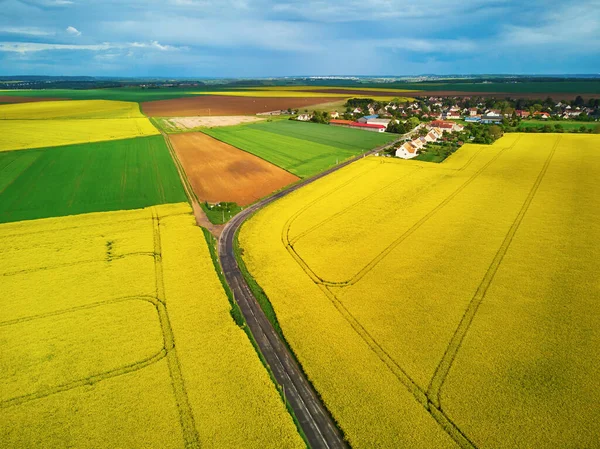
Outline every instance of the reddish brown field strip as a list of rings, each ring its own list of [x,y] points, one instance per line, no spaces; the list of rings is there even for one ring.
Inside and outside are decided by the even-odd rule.
[[[18,96],[0,95],[0,103],[20,103],[33,102],[52,101],[69,100],[66,98],[41,97],[26,97]]]
[[[324,103],[339,101],[341,98],[331,97],[303,98],[299,97],[287,98],[247,97],[202,95],[191,97],[145,102],[141,103],[142,112],[149,117],[167,117],[223,115],[239,115],[254,114],[291,108],[295,109],[308,107]]]
[[[579,94],[575,93],[537,93],[515,92],[477,92],[455,91],[408,91],[404,92],[386,91],[374,91],[353,89],[335,88],[322,88],[324,89],[311,90],[312,93],[333,94],[347,94],[350,96],[369,96],[375,99],[377,96],[394,97],[486,97],[509,98],[544,99],[550,97],[556,100],[573,100]],[[585,99],[598,97],[598,95],[581,93],[580,95]]]
[[[202,133],[182,133],[168,136],[183,167],[195,193],[199,200],[214,203],[225,201],[234,202],[242,206],[247,205],[299,179],[290,173],[264,160],[215,139]]]

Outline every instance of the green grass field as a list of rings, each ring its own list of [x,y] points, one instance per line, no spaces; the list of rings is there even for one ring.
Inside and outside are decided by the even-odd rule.
[[[565,121],[560,120],[554,121],[528,120],[526,121],[521,121],[519,127],[520,129],[529,128],[533,128],[542,127],[546,125],[549,125],[553,127],[559,123],[565,131],[578,130],[582,126],[588,129],[593,129],[599,125],[600,123],[596,122]]]
[[[147,137],[105,142],[73,145],[51,148],[0,153],[0,222],[7,222],[93,212],[140,208],[158,204],[184,202],[186,197],[174,165],[162,136]]]
[[[206,134],[253,154],[283,168],[300,177],[307,177],[318,173],[338,163],[378,146],[383,145],[395,139],[397,135],[385,133],[378,133],[311,123],[306,123],[291,121],[276,121],[203,130]]]

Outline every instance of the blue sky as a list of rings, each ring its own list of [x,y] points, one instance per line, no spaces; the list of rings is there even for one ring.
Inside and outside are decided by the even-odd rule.
[[[600,0],[555,1],[469,0],[422,0],[416,1],[372,0],[317,1],[309,0],[130,0],[0,0],[0,74],[192,77],[252,77],[310,75],[391,75],[501,73],[524,74],[600,73]]]

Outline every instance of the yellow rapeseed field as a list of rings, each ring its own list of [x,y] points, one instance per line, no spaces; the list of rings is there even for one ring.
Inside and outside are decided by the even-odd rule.
[[[90,448],[107,447],[149,448],[240,447],[258,448],[303,447],[303,443],[274,386],[243,330],[236,326],[229,314],[230,306],[217,277],[201,230],[196,226],[188,204],[176,204],[131,211],[108,212],[13,223],[0,225],[0,283],[4,304],[0,327],[1,356],[0,363],[0,440],[3,447],[51,448],[66,447]]]
[[[0,119],[95,119],[118,118],[143,118],[138,103],[133,102],[102,100],[67,100],[63,101],[48,101],[0,105]]]
[[[292,194],[258,213],[243,228],[239,236],[246,264],[271,301],[286,338],[353,447],[429,447],[512,448],[597,447],[600,439],[593,423],[600,422],[598,376],[600,333],[598,268],[600,259],[600,192],[596,181],[600,173],[600,137],[547,134],[509,134],[491,146],[467,145],[441,164],[368,157]]]
[[[0,151],[27,149],[131,138],[158,134],[159,132],[148,119],[141,114],[138,103],[117,101],[97,100],[79,100],[77,101],[55,101],[0,105]]]
[[[44,120],[0,120],[0,151],[47,147],[100,141],[124,139],[128,138],[155,135],[160,133],[147,118],[134,118],[130,119],[89,119],[67,120],[60,119]]]

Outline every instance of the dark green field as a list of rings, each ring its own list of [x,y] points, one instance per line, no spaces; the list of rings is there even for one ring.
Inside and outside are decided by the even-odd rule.
[[[588,129],[595,129],[600,123],[598,122],[589,122],[560,120],[556,121],[549,120],[545,121],[539,120],[525,120],[520,122],[519,128],[523,129],[526,128],[535,128],[542,127],[548,125],[553,127],[558,124],[562,126],[565,131],[575,130],[579,130],[582,126]]]
[[[30,150],[0,152],[0,223],[94,212],[141,208],[158,204],[183,202],[187,200],[175,167],[162,136],[152,136],[140,138]]]
[[[398,135],[387,133],[378,133],[319,124],[283,120],[246,125],[205,129],[203,132],[224,142],[262,158],[300,177],[307,177],[321,172],[338,163],[376,147],[383,145],[395,139]]]
[[[0,95],[5,96],[37,97],[48,98],[63,98],[77,100],[89,100],[93,99],[110,100],[138,102],[186,97],[196,95],[191,92],[197,91],[208,90],[203,86],[199,86],[191,89],[171,88],[154,89],[128,88],[90,89],[61,89],[27,90],[2,91]],[[209,90],[213,91],[216,89],[212,88]]]

